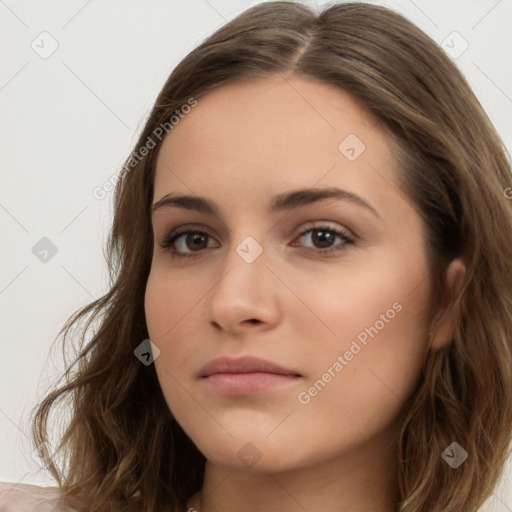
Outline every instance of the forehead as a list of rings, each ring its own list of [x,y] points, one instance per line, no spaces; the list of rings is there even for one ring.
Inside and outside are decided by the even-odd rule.
[[[286,139],[290,145],[293,141],[292,137],[309,138],[312,130],[337,133],[338,137],[349,130],[362,132],[371,131],[378,121],[360,99],[334,86],[300,77],[284,77],[276,76],[250,81],[237,81],[223,85],[207,93],[198,100],[198,105],[169,133],[169,144],[187,142],[191,137],[200,138],[202,144],[238,142],[251,143],[244,136],[250,133],[257,137],[258,142],[280,135],[280,140]]]
[[[256,191],[258,187],[283,188],[312,187],[321,180],[323,185],[347,185],[361,188],[361,181],[393,180],[393,170],[396,164],[390,151],[388,136],[376,119],[358,98],[333,86],[294,76],[283,77],[279,75],[252,81],[230,83],[217,88],[198,99],[198,103],[165,138],[158,156],[155,180],[155,195],[177,189],[203,193],[214,187],[225,186],[228,190],[236,183]]]

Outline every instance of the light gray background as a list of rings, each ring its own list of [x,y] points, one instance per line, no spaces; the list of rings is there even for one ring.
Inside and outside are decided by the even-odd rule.
[[[99,201],[91,193],[120,169],[137,138],[150,107],[172,68],[207,35],[258,1],[230,0],[202,0],[138,2],[131,0],[78,0],[28,1],[0,0],[0,139],[2,143],[0,203],[0,319],[2,327],[0,369],[0,481],[53,485],[50,475],[31,458],[28,417],[32,408],[62,372],[60,351],[49,352],[58,330],[73,311],[103,294],[108,289],[102,249],[110,225],[112,192]],[[427,0],[391,0],[372,3],[389,6],[406,15],[439,43],[452,40],[453,51],[460,53],[466,40],[469,48],[453,59],[465,74],[508,148],[512,151],[512,70],[510,52],[512,48],[512,0],[435,1]],[[506,475],[487,508],[499,512],[512,511],[512,485]],[[31,249],[42,237],[49,237],[59,251],[46,262],[39,261]],[[45,58],[53,43],[59,46],[53,54]],[[463,39],[449,35],[457,31]]]

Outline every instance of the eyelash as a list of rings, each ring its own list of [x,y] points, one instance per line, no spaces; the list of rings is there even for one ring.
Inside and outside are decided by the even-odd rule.
[[[187,258],[200,255],[205,251],[202,250],[190,253],[181,253],[172,248],[173,245],[177,239],[184,235],[193,234],[198,234],[213,238],[207,233],[199,229],[191,229],[185,226],[181,228],[178,228],[165,237],[160,246],[163,250],[167,252],[174,258]],[[345,231],[327,226],[317,226],[315,227],[311,227],[301,232],[297,237],[299,239],[309,232],[322,231],[330,233],[342,239],[343,243],[340,248],[336,249],[328,248],[324,250],[322,249],[318,249],[306,248],[306,250],[322,254],[327,254],[335,252],[339,252],[345,250],[348,244],[353,245],[355,242],[355,238],[349,237]]]

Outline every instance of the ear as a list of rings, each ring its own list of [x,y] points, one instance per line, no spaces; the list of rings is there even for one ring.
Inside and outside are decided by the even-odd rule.
[[[461,292],[466,272],[466,267],[463,261],[459,258],[452,261],[448,267],[446,274],[446,278],[450,296],[450,304],[448,308],[433,327],[431,334],[430,349],[434,352],[448,345],[452,341],[455,331],[456,324],[458,317],[458,307],[453,305]]]

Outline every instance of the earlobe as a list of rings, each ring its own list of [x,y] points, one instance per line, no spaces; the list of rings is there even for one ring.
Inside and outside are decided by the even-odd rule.
[[[433,328],[430,338],[430,349],[435,352],[448,345],[453,339],[458,319],[459,309],[457,299],[462,291],[466,273],[466,267],[462,259],[458,258],[452,261],[448,267],[446,274],[446,280],[450,296],[450,301],[448,309],[444,313],[437,322]]]

